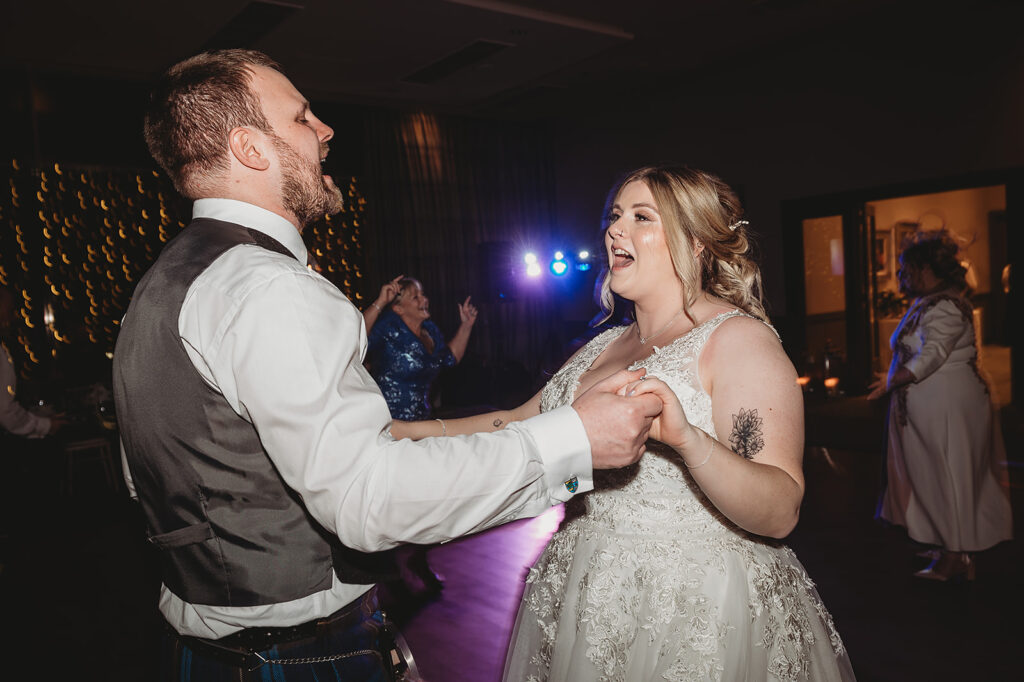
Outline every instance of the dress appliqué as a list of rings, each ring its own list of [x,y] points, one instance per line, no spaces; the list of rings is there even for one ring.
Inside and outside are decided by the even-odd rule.
[[[633,681],[854,679],[843,644],[809,577],[788,546],[740,530],[716,509],[693,481],[677,452],[652,440],[644,457],[630,468],[595,472],[595,490],[567,504],[565,521],[529,574],[506,669],[506,680],[535,682],[572,680]],[[697,362],[705,342],[720,323],[741,313],[733,310],[705,322],[630,368],[645,367],[649,374],[665,381],[679,397],[689,420],[717,438],[711,416],[711,398],[701,387]],[[541,394],[541,411],[547,411],[572,402],[582,374],[625,328],[619,327],[600,334],[553,376]]]

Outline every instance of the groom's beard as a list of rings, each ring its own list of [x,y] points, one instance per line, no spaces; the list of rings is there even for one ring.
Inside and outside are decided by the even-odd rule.
[[[297,217],[300,229],[328,214],[337,214],[344,204],[340,188],[329,186],[323,177],[319,164],[314,164],[304,159],[286,142],[277,135],[271,138],[282,163],[282,174],[281,189],[283,206]]]

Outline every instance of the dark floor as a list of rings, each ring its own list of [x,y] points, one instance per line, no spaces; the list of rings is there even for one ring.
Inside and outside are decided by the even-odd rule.
[[[921,565],[901,528],[887,528],[872,520],[879,470],[880,415],[875,408],[853,399],[809,407],[808,438],[826,447],[809,447],[805,464],[808,490],[800,524],[788,540],[812,576],[844,639],[860,681],[1024,680],[1024,658],[1016,649],[1024,637],[1024,588],[1019,567],[1024,564],[1021,541],[1007,542],[978,556],[978,580],[975,584],[942,585],[913,579],[910,573]],[[153,648],[159,630],[152,556],[144,543],[138,512],[122,492],[110,492],[97,466],[76,468],[74,494],[63,493],[52,478],[67,476],[62,467],[40,461],[20,472],[21,485],[5,487],[6,524],[13,529],[2,542],[0,589],[4,650],[29,664],[45,661],[39,672],[18,679],[45,680],[82,679],[134,682],[151,679]],[[525,568],[539,552],[561,516],[557,508],[535,520],[523,521],[432,549],[431,562],[448,580],[442,597],[404,618],[403,627],[424,677],[431,682],[490,682],[498,679]],[[1024,507],[1020,413],[1004,410],[1010,449],[1012,492],[1018,530]],[[101,660],[112,665],[108,673],[94,678],[62,671],[88,669]]]

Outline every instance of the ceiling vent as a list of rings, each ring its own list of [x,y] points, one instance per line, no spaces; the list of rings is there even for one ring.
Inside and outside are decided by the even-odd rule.
[[[512,46],[509,44],[486,40],[477,40],[457,51],[425,67],[402,79],[405,82],[425,85],[435,83],[459,71],[479,63],[491,56]]]
[[[203,50],[234,48],[250,48],[298,11],[304,9],[303,5],[265,0],[253,0],[203,45]]]

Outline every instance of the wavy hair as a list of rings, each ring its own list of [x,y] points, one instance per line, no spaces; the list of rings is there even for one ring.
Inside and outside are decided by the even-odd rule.
[[[673,267],[682,285],[685,315],[694,321],[689,309],[702,290],[729,302],[750,315],[765,322],[769,321],[764,305],[760,270],[753,257],[753,244],[742,218],[743,210],[734,191],[719,178],[711,174],[684,166],[660,165],[643,167],[624,176],[612,189],[606,202],[604,216],[608,216],[622,189],[631,182],[641,181],[649,188],[658,208]],[[600,303],[604,316],[599,322],[609,319],[614,309],[614,296],[611,292],[609,274],[606,270],[600,285]],[[696,242],[704,246],[695,257],[693,247]],[[605,217],[604,230],[609,228]]]
[[[968,271],[961,261],[961,247],[956,237],[946,229],[917,232],[907,237],[901,245],[900,261],[901,269],[909,265],[919,269],[926,265],[930,267],[935,276],[942,282],[945,288],[955,288],[960,291],[969,292],[966,276]]]

